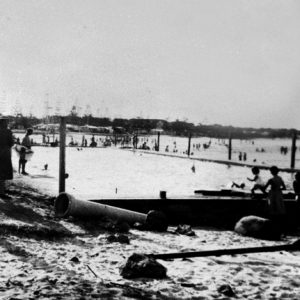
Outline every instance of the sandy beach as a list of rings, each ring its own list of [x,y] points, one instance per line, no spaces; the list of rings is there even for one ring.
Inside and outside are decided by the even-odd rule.
[[[186,259],[181,259],[165,261],[159,260],[167,269],[167,278],[163,280],[145,279],[126,280],[120,276],[120,268],[132,253],[162,253],[270,245],[275,245],[294,241],[298,236],[288,236],[278,242],[259,240],[243,237],[233,232],[207,228],[193,228],[197,236],[187,236],[170,233],[176,228],[169,228],[169,232],[159,233],[130,229],[127,234],[130,244],[110,242],[108,237],[119,230],[102,220],[90,223],[72,219],[62,220],[55,217],[53,207],[54,198],[41,193],[31,187],[24,181],[19,180],[9,186],[8,199],[1,199],[0,252],[0,299],[230,299],[230,295],[238,299],[299,299],[300,293],[300,252],[282,252]],[[229,284],[234,294],[229,294],[221,288]]]
[[[0,0],[0,233],[0,300],[89,300],[94,299],[121,300],[125,299],[156,300],[283,300],[300,300],[300,88],[300,1],[267,0],[245,1],[119,0],[115,1],[33,0]]]

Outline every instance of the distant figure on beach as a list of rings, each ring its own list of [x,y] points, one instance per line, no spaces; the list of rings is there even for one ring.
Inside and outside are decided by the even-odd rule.
[[[21,166],[23,166],[23,164],[25,169],[26,159],[26,149],[25,147],[21,147],[19,154],[19,160],[18,171],[19,175],[21,172],[21,168],[24,168]]]
[[[136,135],[134,135],[132,139],[133,144],[133,148],[136,149],[137,149],[139,141],[138,136]]]
[[[73,137],[71,137],[71,141],[69,142],[69,146],[74,146],[75,143],[74,142]]]
[[[296,197],[297,200],[300,200],[300,172],[297,172],[295,175],[295,180],[293,182],[293,187]]]
[[[193,163],[193,167],[192,165],[191,169],[194,174],[196,171],[195,165]]]
[[[246,161],[247,159],[247,153],[245,151],[243,155],[243,160]]]
[[[5,192],[5,181],[13,179],[13,171],[11,159],[11,147],[13,146],[14,142],[12,133],[10,129],[8,129],[8,118],[0,116],[0,197],[6,197]]]
[[[281,146],[280,149],[280,153],[284,155],[286,155],[288,152],[288,147]]]
[[[255,183],[251,189],[251,194],[254,195],[255,190],[261,190],[265,195],[266,193],[264,188],[265,184],[262,179],[260,175],[259,176],[260,171],[258,167],[256,167],[256,166],[252,168],[252,172],[254,176],[254,178],[246,178],[250,181]]]
[[[279,169],[275,166],[270,167],[270,171],[273,177],[269,179],[264,189],[266,190],[269,187],[271,187],[269,194],[268,204],[270,217],[274,222],[276,226],[282,227],[284,226],[283,221],[284,223],[285,214],[286,212],[282,193],[282,189],[283,190],[287,189],[283,180],[279,175],[278,177]]]
[[[95,139],[94,134],[91,139],[90,147],[96,147],[97,145],[96,141],[95,143]]]
[[[31,149],[31,144],[32,146],[30,136],[32,135],[33,131],[33,129],[32,128],[28,128],[24,137],[22,141],[22,145],[29,149]]]
[[[239,161],[242,161],[242,152],[239,152]]]
[[[31,141],[30,137],[32,134],[34,129],[28,128],[25,136],[22,141],[22,146],[25,146],[21,148],[19,160],[19,172],[21,168],[22,170],[21,174],[22,173],[23,175],[27,175],[29,174],[25,171],[26,163],[27,163],[26,156],[26,150],[30,150],[31,148]]]

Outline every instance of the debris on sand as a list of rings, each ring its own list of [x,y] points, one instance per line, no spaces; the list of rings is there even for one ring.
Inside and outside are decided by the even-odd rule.
[[[271,240],[279,240],[281,235],[279,229],[271,220],[256,216],[247,216],[240,219],[235,226],[234,231],[242,235],[257,238]]]
[[[167,276],[167,270],[164,266],[159,263],[154,259],[145,255],[133,253],[128,259],[124,266],[121,267],[120,272],[121,276],[128,279],[137,278],[154,278],[159,279],[168,277]]]
[[[123,234],[116,234],[114,235],[109,235],[107,238],[107,242],[112,243],[117,242],[123,244],[129,244],[130,242],[128,236]]]
[[[236,296],[233,290],[229,284],[223,284],[221,285],[217,288],[217,290],[218,292],[228,297],[234,297]]]
[[[177,233],[183,235],[192,236],[196,236],[195,232],[192,229],[190,225],[178,225],[175,231]]]

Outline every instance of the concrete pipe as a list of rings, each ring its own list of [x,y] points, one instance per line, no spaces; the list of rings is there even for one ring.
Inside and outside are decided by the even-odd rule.
[[[76,199],[71,195],[64,192],[59,194],[55,201],[54,207],[56,216],[61,217],[66,217],[71,216],[85,218],[91,218],[108,217],[108,218],[126,222],[129,224],[133,224],[137,222],[142,223],[146,222],[147,215],[140,213],[115,207],[110,206],[89,201],[85,201]]]

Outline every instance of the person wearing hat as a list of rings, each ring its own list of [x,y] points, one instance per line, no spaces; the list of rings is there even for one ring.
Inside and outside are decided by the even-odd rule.
[[[13,171],[11,157],[11,147],[13,146],[14,142],[13,136],[11,131],[8,127],[8,118],[3,116],[0,116],[0,197],[5,197],[5,181],[13,179]]]

